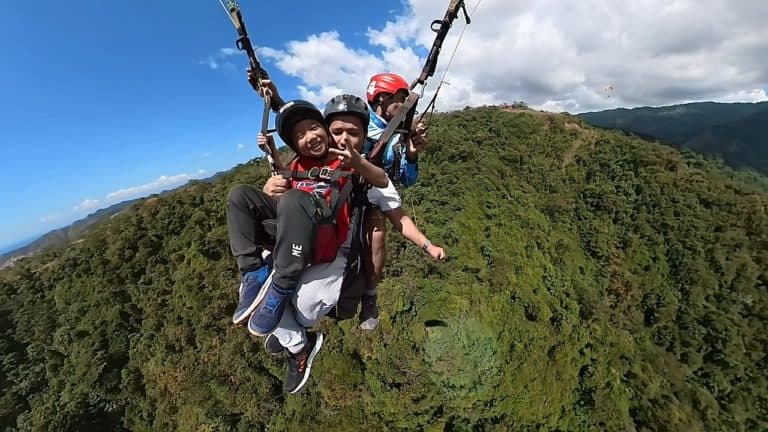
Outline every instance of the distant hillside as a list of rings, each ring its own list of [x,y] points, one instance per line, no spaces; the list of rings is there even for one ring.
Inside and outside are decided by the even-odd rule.
[[[744,117],[712,126],[701,131],[686,141],[683,146],[705,154],[713,154],[738,167],[751,167],[765,172],[768,168],[768,105],[764,110]]]
[[[7,245],[0,248],[0,256],[11,252],[21,248],[28,245],[34,241],[41,237],[41,234],[37,234]]]
[[[373,333],[362,332],[355,321],[324,320],[319,326],[327,337],[304,391],[292,396],[281,392],[285,366],[265,353],[262,342],[231,322],[240,278],[228,243],[225,211],[228,191],[236,184],[262,185],[269,174],[263,161],[243,164],[209,182],[195,182],[170,193],[144,200],[85,233],[82,241],[49,250],[0,273],[0,431],[198,431],[535,432],[767,431],[768,422],[768,194],[757,187],[766,178],[737,172],[699,155],[593,127],[575,116],[488,107],[435,115],[430,128],[431,145],[420,160],[421,180],[402,192],[405,209],[434,243],[445,246],[450,259],[439,264],[389,230],[387,278],[379,285],[381,324]]]
[[[69,226],[54,230],[23,246],[0,255],[0,269],[10,265],[16,260],[34,255],[51,248],[65,245],[80,238],[86,230],[107,218],[115,215],[127,207],[146,198],[138,198],[121,202],[104,209],[100,209],[84,218],[73,223]],[[209,177],[202,179],[191,180],[186,184],[191,185],[200,182],[213,183],[222,175],[226,174],[227,170],[222,172],[218,172]],[[161,196],[175,190],[173,189],[166,190],[154,195]]]
[[[28,245],[1,255],[0,256],[0,268],[16,259],[33,255],[50,248],[65,245],[73,241],[82,236],[87,229],[109,217],[115,215],[125,208],[141,200],[142,199],[135,199],[122,202],[111,206],[107,208],[98,210],[84,218],[77,221],[66,227],[54,230],[42,236]]]
[[[738,167],[749,167],[768,174],[768,127],[768,102],[756,103],[734,103],[730,104],[707,102],[678,105],[656,108],[647,107],[630,109],[618,109],[578,115],[592,124],[604,128],[619,129],[649,138],[654,138],[681,148],[687,148],[705,154],[719,157],[729,164]]]

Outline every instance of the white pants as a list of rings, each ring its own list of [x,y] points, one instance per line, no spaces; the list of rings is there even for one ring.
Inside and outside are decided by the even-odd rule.
[[[321,318],[329,313],[337,303],[339,298],[347,259],[347,250],[341,247],[334,261],[330,263],[320,264],[314,264],[304,270],[300,278],[297,290],[291,302],[286,308],[278,326],[272,333],[279,341],[281,345],[293,353],[299,353],[307,342],[306,329],[312,326]]]

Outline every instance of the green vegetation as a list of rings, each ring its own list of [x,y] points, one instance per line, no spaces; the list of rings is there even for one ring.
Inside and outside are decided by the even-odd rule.
[[[264,354],[261,344],[230,323],[239,278],[227,242],[224,205],[228,189],[241,182],[263,183],[266,164],[259,160],[239,166],[211,183],[199,182],[169,194],[144,200],[88,234],[86,241],[27,260],[0,275],[0,430],[115,431],[367,430],[372,431],[626,431],[752,431],[768,429],[768,199],[759,176],[747,183],[706,159],[616,133],[594,130],[577,117],[481,108],[436,116],[431,132],[433,144],[422,161],[422,181],[402,194],[409,212],[435,242],[445,245],[451,258],[445,263],[432,263],[423,253],[390,233],[390,266],[381,290],[382,324],[374,333],[362,333],[353,321],[321,323],[329,337],[314,366],[311,380],[302,394],[282,395],[283,365]]]

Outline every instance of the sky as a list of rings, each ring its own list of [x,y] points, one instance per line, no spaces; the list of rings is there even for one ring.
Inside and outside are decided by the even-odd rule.
[[[31,2],[12,0],[0,3],[0,199],[0,250],[70,223],[111,204],[182,185],[190,179],[207,177],[259,155],[255,142],[263,104],[245,81],[246,56],[234,49],[235,31],[217,0],[102,2],[71,0],[64,2]],[[538,0],[530,2],[503,0],[466,0],[473,23],[467,27],[458,19],[444,44],[437,72],[424,91],[429,98],[450,63],[436,108],[441,111],[473,106],[524,101],[534,108],[575,113],[620,107],[657,106],[696,101],[753,102],[768,100],[768,63],[763,58],[768,49],[768,2],[760,0],[698,0]],[[243,14],[260,58],[286,99],[303,98],[320,105],[341,91],[363,95],[369,76],[385,70],[400,73],[410,81],[417,77],[434,36],[428,23],[443,16],[448,0],[311,1],[267,2],[240,0]],[[449,62],[460,35],[461,40],[453,60]]]

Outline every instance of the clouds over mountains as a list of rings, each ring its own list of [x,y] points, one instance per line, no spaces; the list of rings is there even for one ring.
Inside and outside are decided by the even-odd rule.
[[[467,28],[438,103],[440,109],[524,100],[532,106],[576,112],[623,106],[660,105],[699,100],[744,101],[767,100],[768,64],[761,60],[768,47],[768,28],[761,22],[768,14],[768,2],[749,0],[732,4],[724,0],[605,0],[513,2],[506,0],[482,0],[472,17],[473,23]],[[405,12],[384,24],[367,29],[365,46],[332,30],[290,42],[282,46],[263,49],[262,55],[275,63],[282,71],[299,79],[301,96],[320,104],[341,91],[361,94],[370,75],[383,71],[399,72],[411,80],[417,76],[434,36],[429,27],[430,21],[443,16],[447,2],[443,0],[408,0]],[[459,18],[445,41],[436,76],[431,80],[427,93],[436,86],[464,25]],[[478,3],[470,0],[466,6],[471,13]]]

